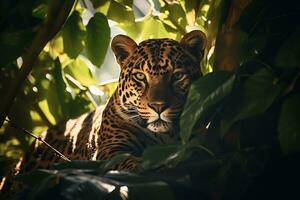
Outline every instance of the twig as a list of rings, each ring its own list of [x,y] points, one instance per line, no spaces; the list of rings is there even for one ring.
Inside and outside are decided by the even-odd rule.
[[[59,0],[51,1],[51,4],[47,16],[44,22],[41,26],[34,38],[28,50],[23,57],[23,63],[21,68],[16,78],[12,82],[8,94],[6,94],[0,106],[0,127],[2,126],[5,119],[13,104],[16,95],[19,90],[22,86],[26,78],[31,71],[34,63],[37,57],[49,40],[51,40],[61,28],[68,16],[74,4],[74,0],[67,0],[63,1]]]
[[[18,129],[36,139],[44,144],[52,150],[61,158],[66,161],[70,162],[71,160],[65,156],[60,152],[44,140],[41,137],[37,136],[36,135],[21,127],[20,127],[16,124],[8,119],[5,119],[5,121],[7,121],[11,126],[12,127],[16,129]]]

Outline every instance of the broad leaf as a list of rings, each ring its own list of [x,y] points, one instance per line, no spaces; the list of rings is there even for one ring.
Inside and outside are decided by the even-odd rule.
[[[299,121],[300,117],[300,95],[298,94],[293,96],[289,98],[284,102],[279,120],[278,129],[279,135],[278,135],[282,151],[285,153],[289,153],[293,152],[298,151],[300,150],[300,125]]]
[[[133,24],[135,19],[134,16],[133,10],[129,7],[125,5],[114,0],[110,1],[110,5],[109,9],[107,13],[107,17],[112,20],[117,22],[120,24]],[[128,0],[124,0],[122,1],[126,1]],[[129,1],[128,3],[130,3]],[[120,14],[121,13],[123,14]]]
[[[161,8],[160,12],[161,12],[160,18],[166,23],[176,29],[183,34],[185,33],[185,29],[188,24],[187,22],[186,15],[180,3],[172,2],[174,3],[171,3],[165,4],[165,6]]]
[[[161,167],[167,164],[171,164],[169,163],[172,159],[172,161],[177,160],[177,162],[173,162],[173,163],[177,163],[181,161],[180,156],[178,156],[182,153],[183,149],[183,146],[179,145],[158,145],[147,148],[144,152],[143,155],[143,160],[142,164],[145,169],[153,169],[159,167]]]
[[[145,17],[142,21],[137,21],[135,29],[136,27],[135,34],[137,35],[131,35],[132,37],[137,39],[138,41],[142,41],[147,39],[156,38],[171,38],[175,39],[178,34],[179,34],[177,30],[166,24],[157,17],[153,16],[147,16],[149,17]],[[122,26],[123,29],[124,27],[126,31],[130,31],[128,32],[129,34],[133,32],[134,31],[130,30],[130,26]]]
[[[104,15],[100,13],[96,13],[90,20],[86,28],[87,30],[86,44],[87,56],[93,64],[97,66],[98,67],[100,67],[104,60],[108,46],[109,46],[110,36],[110,30],[107,19]]]
[[[255,73],[246,80],[242,88],[242,90],[237,93],[227,106],[223,114],[223,120],[221,128],[222,136],[226,133],[233,123],[240,120],[263,113],[271,106],[275,99],[279,96],[283,89],[285,84],[279,81],[277,77],[271,69],[267,68],[262,68]]]
[[[102,14],[107,15],[108,10],[110,6],[110,2],[112,1],[109,0],[91,0],[91,4],[92,3],[94,8],[99,12],[104,13]]]
[[[42,180],[48,177],[56,174],[56,172],[55,171],[39,169],[40,170],[34,170],[30,172],[27,173],[23,173],[16,176],[16,180],[18,181],[22,181],[22,182],[32,186],[37,185],[39,184],[39,180]]]
[[[70,64],[66,67],[64,68],[64,72],[71,75],[74,78],[78,81],[79,81],[81,85],[88,86],[93,85],[91,84],[96,84],[96,81],[87,64],[85,59],[81,56],[79,56]]]
[[[188,95],[187,101],[183,112],[181,116],[180,123],[181,130],[180,133],[182,139],[185,144],[188,141],[191,135],[194,126],[202,116],[206,110],[223,99],[230,92],[232,88],[233,83],[235,79],[235,75],[229,73],[221,72],[215,72],[206,75],[202,77],[192,85]]]
[[[82,21],[80,14],[78,11],[74,11],[70,17],[69,17],[64,26],[62,30],[63,43],[64,47],[64,52],[67,53],[70,58],[76,58],[82,50],[84,46],[84,40],[86,35],[85,28]]]

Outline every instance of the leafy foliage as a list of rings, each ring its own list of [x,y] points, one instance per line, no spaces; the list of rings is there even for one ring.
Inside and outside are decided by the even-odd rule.
[[[106,18],[103,14],[99,13],[96,13],[92,19],[91,18],[87,26],[87,37],[86,42],[87,52],[87,56],[93,64],[99,67],[102,63],[104,59],[105,54],[108,47],[110,36],[110,29]]]
[[[138,42],[147,38],[165,37],[180,39],[188,30],[197,29],[206,30],[208,41],[207,51],[202,62],[202,71],[204,75],[192,85],[180,122],[181,127],[180,140],[175,144],[151,147],[145,150],[140,162],[141,170],[135,173],[107,171],[112,166],[129,157],[128,154],[120,155],[109,161],[75,161],[55,165],[49,170],[38,170],[18,176],[19,180],[30,186],[16,198],[43,199],[195,199],[256,199],[264,197],[273,198],[279,194],[290,195],[294,192],[290,179],[300,173],[295,161],[299,158],[300,143],[299,138],[300,76],[299,65],[300,9],[297,1],[290,0],[286,1],[252,0],[243,10],[239,10],[246,1],[197,0],[157,1],[147,0],[151,10],[144,11],[144,17],[136,19],[136,12],[142,12],[134,0],[90,0],[91,4],[86,4],[82,1],[76,5],[62,29],[47,45],[40,54],[22,89],[17,96],[10,113],[9,118],[28,130],[39,133],[59,121],[69,119],[102,104],[115,88],[115,83],[102,84],[96,73],[98,67],[104,68],[103,63],[109,43],[111,31],[108,20],[112,20],[115,24]],[[0,33],[0,52],[2,56],[0,60],[0,93],[5,94],[9,90],[10,82],[17,76],[23,55],[35,36],[37,28],[43,23],[48,11],[48,1],[35,1],[23,2],[1,1],[0,6],[1,10]],[[24,136],[6,124],[0,130],[0,171],[2,176],[28,147],[32,139]],[[231,6],[238,1],[241,6]],[[92,16],[86,20],[87,12]]]

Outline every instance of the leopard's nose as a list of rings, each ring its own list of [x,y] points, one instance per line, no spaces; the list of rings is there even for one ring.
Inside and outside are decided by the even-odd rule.
[[[152,103],[148,103],[148,106],[158,113],[159,114],[161,113],[168,108],[169,105],[165,102],[154,102]]]

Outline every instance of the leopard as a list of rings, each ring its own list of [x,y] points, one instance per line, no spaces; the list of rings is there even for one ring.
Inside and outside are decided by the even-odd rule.
[[[180,115],[183,110],[189,89],[192,83],[201,76],[200,63],[203,58],[207,41],[204,33],[198,29],[185,34],[180,41],[167,38],[145,40],[138,44],[132,39],[125,35],[117,35],[112,39],[111,48],[114,53],[117,62],[121,69],[117,87],[104,108],[100,107],[78,117],[59,124],[49,129],[42,134],[41,138],[47,142],[71,160],[108,160],[119,154],[127,153],[139,159],[147,147],[158,144],[170,144],[178,139],[180,130],[179,123]],[[37,168],[48,168],[51,164],[65,161],[61,158],[54,155],[51,150],[37,139],[32,145],[19,164],[19,173],[27,172]],[[130,160],[118,165],[117,170],[131,170],[136,167]]]

